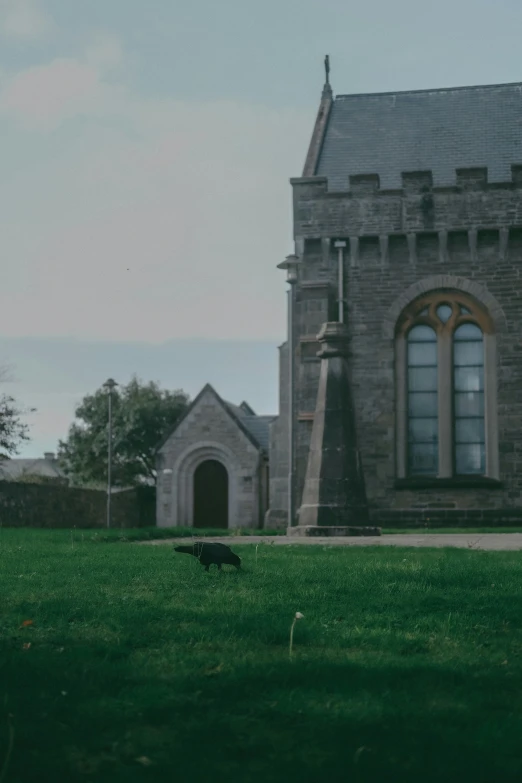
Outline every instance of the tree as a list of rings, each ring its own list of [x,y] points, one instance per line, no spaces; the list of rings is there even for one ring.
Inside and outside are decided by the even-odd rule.
[[[29,435],[29,426],[23,422],[21,418],[26,413],[35,412],[34,408],[25,410],[20,408],[13,397],[2,392],[0,394],[0,460],[8,459],[18,453],[20,445],[24,442],[30,440]],[[10,380],[7,368],[0,368],[0,381],[6,382]]]
[[[172,430],[188,405],[188,396],[181,390],[172,391],[161,390],[158,384],[153,382],[145,384],[134,376],[126,386],[116,387],[112,393],[112,427],[113,437],[112,482],[115,487],[128,487],[156,480],[155,451],[160,440]],[[58,458],[61,466],[74,485],[93,486],[103,484],[107,480],[108,410],[108,393],[102,386],[93,394],[86,396],[75,412],[77,420],[71,425],[66,441],[59,441]]]

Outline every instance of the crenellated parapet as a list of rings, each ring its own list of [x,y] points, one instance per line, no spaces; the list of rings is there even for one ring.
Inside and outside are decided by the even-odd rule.
[[[437,233],[467,230],[500,229],[522,226],[522,165],[512,165],[512,176],[509,182],[488,182],[488,169],[481,167],[456,169],[452,186],[438,187],[434,185],[432,171],[403,172],[401,176],[402,189],[382,190],[378,174],[372,173],[350,177],[345,191],[329,191],[326,177],[311,177],[291,179],[294,195],[294,236],[301,238],[331,236],[355,237],[372,236],[381,237],[396,234],[413,235],[428,231]],[[447,256],[442,248],[441,261]],[[441,243],[445,243],[445,236],[441,235]]]

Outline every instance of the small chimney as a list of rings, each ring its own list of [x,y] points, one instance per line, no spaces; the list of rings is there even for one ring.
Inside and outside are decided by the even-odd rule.
[[[50,461],[54,461],[55,459],[55,453],[53,452],[45,452],[44,455],[44,459]]]

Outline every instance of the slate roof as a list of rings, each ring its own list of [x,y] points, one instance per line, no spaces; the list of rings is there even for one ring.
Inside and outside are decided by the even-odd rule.
[[[260,445],[267,454],[269,450],[269,424],[277,417],[273,416],[256,416],[252,417],[246,417],[242,420],[254,438],[258,441]]]
[[[14,458],[0,461],[0,480],[15,481],[26,475],[37,476],[58,479],[64,479],[65,475],[58,465],[57,461],[52,459],[38,458],[31,459],[23,458]]]
[[[241,422],[261,448],[268,453],[269,447],[269,425],[277,416],[268,416],[250,415],[241,407],[225,401],[224,402],[229,409],[233,416],[241,420]]]
[[[401,188],[401,172],[432,170],[434,186],[455,186],[455,168],[488,167],[488,182],[511,182],[511,164],[522,164],[522,83],[511,84],[376,94],[338,95],[333,102],[315,175],[328,177],[330,190],[349,190],[349,175],[379,174],[381,190]]]
[[[156,447],[156,453],[161,451],[169,439],[179,427],[181,423],[195,407],[206,392],[210,391],[228,413],[245,435],[256,446],[268,454],[269,448],[269,424],[277,417],[276,415],[260,416],[256,415],[248,404],[243,402],[238,406],[224,400],[208,382],[201,391],[191,403],[176,424],[174,428],[165,435]]]

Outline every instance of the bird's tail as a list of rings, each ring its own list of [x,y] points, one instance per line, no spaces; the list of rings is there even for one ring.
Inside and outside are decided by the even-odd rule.
[[[174,548],[174,551],[182,553],[193,554],[193,547],[191,546],[178,546]]]

